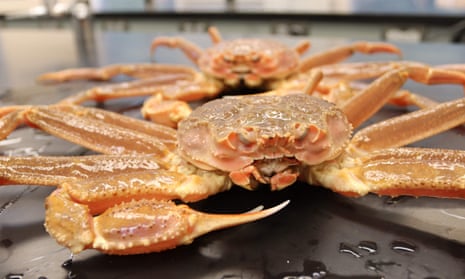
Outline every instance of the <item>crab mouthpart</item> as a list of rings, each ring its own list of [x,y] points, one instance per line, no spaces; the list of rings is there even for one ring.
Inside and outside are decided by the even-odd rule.
[[[253,190],[257,188],[258,184],[268,184],[271,186],[271,190],[280,190],[294,183],[297,179],[300,173],[299,169],[300,163],[298,160],[291,158],[280,158],[282,159],[256,161],[251,165],[245,167],[237,171],[232,171],[229,176],[234,184],[235,184],[249,190]]]

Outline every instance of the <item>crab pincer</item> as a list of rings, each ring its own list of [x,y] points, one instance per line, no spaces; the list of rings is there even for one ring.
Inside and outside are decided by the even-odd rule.
[[[114,254],[123,255],[156,252],[174,248],[180,245],[190,244],[195,238],[215,230],[246,223],[264,218],[277,212],[290,202],[286,201],[274,207],[260,211],[252,211],[241,214],[209,214],[196,211],[185,205],[176,205],[175,202],[150,199],[134,200],[116,205],[106,210],[97,216],[93,218],[88,206],[73,202],[65,191],[58,190],[48,197],[46,205],[47,209],[46,224],[47,231],[56,238],[57,242],[67,247],[74,253],[78,253],[85,249],[92,248],[102,251],[107,254]]]

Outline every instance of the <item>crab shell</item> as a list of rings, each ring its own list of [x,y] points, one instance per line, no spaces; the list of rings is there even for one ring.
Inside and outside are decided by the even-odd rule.
[[[236,86],[239,82],[244,81],[247,86],[261,86],[264,80],[285,78],[296,71],[298,67],[300,59],[299,54],[294,50],[279,42],[268,40],[246,39],[238,39],[233,41],[221,42],[206,50],[203,55],[199,58],[198,63],[203,72],[217,79],[224,80],[227,85]]]
[[[178,149],[181,156],[198,167],[208,170],[216,169],[230,173],[233,182],[242,186],[246,186],[243,181],[235,181],[233,173],[238,173],[252,166],[259,177],[268,178],[287,171],[292,168],[294,173],[297,166],[306,165],[316,165],[335,158],[343,151],[349,140],[352,129],[346,117],[335,105],[323,100],[303,94],[289,96],[280,97],[274,96],[266,96],[230,97],[211,101],[198,108],[185,120],[180,123],[178,130]]]

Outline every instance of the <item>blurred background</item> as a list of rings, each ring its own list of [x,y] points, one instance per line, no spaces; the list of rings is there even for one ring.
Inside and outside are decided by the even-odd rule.
[[[72,23],[74,18],[92,21],[92,29],[102,31],[147,32],[165,33],[182,32],[204,32],[209,25],[218,26],[222,32],[229,32],[257,34],[281,34],[329,37],[349,37],[355,39],[401,41],[436,41],[463,42],[465,37],[465,0],[310,0],[145,0],[0,0],[0,28],[13,28],[68,29],[83,27]]]
[[[179,34],[184,37],[205,32],[209,26],[217,26],[223,35],[256,37],[265,36],[287,36],[315,39],[350,40],[389,41],[396,43],[432,43],[463,44],[465,40],[465,0],[265,0],[0,0],[0,89],[33,83],[36,76],[42,72],[78,66],[95,66],[118,62],[145,62],[151,60],[146,49],[142,50],[136,42],[155,36]],[[138,57],[133,48],[141,49]],[[438,46],[438,52],[443,48]]]

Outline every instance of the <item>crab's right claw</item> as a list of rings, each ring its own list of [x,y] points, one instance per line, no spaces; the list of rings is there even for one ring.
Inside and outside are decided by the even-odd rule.
[[[198,212],[184,205],[176,205],[169,201],[141,200],[141,201],[125,203],[111,208],[101,215],[94,219],[95,240],[92,247],[109,254],[135,254],[157,252],[192,243],[195,238],[213,231],[262,219],[275,213],[287,205],[288,200],[275,207],[260,211],[253,211],[241,214],[209,214]]]
[[[146,199],[121,203],[108,209],[100,215],[93,218],[90,214],[87,206],[73,202],[64,191],[56,190],[47,200],[47,210],[46,227],[48,232],[62,245],[66,246],[74,253],[78,253],[85,249],[92,248],[100,250],[105,253],[123,255],[157,252],[173,248],[180,245],[190,244],[197,237],[215,230],[250,222],[272,215],[287,205],[289,201],[284,202],[275,207],[260,211],[253,210],[242,214],[209,214],[198,212],[184,205],[177,205],[170,201],[160,201]]]

